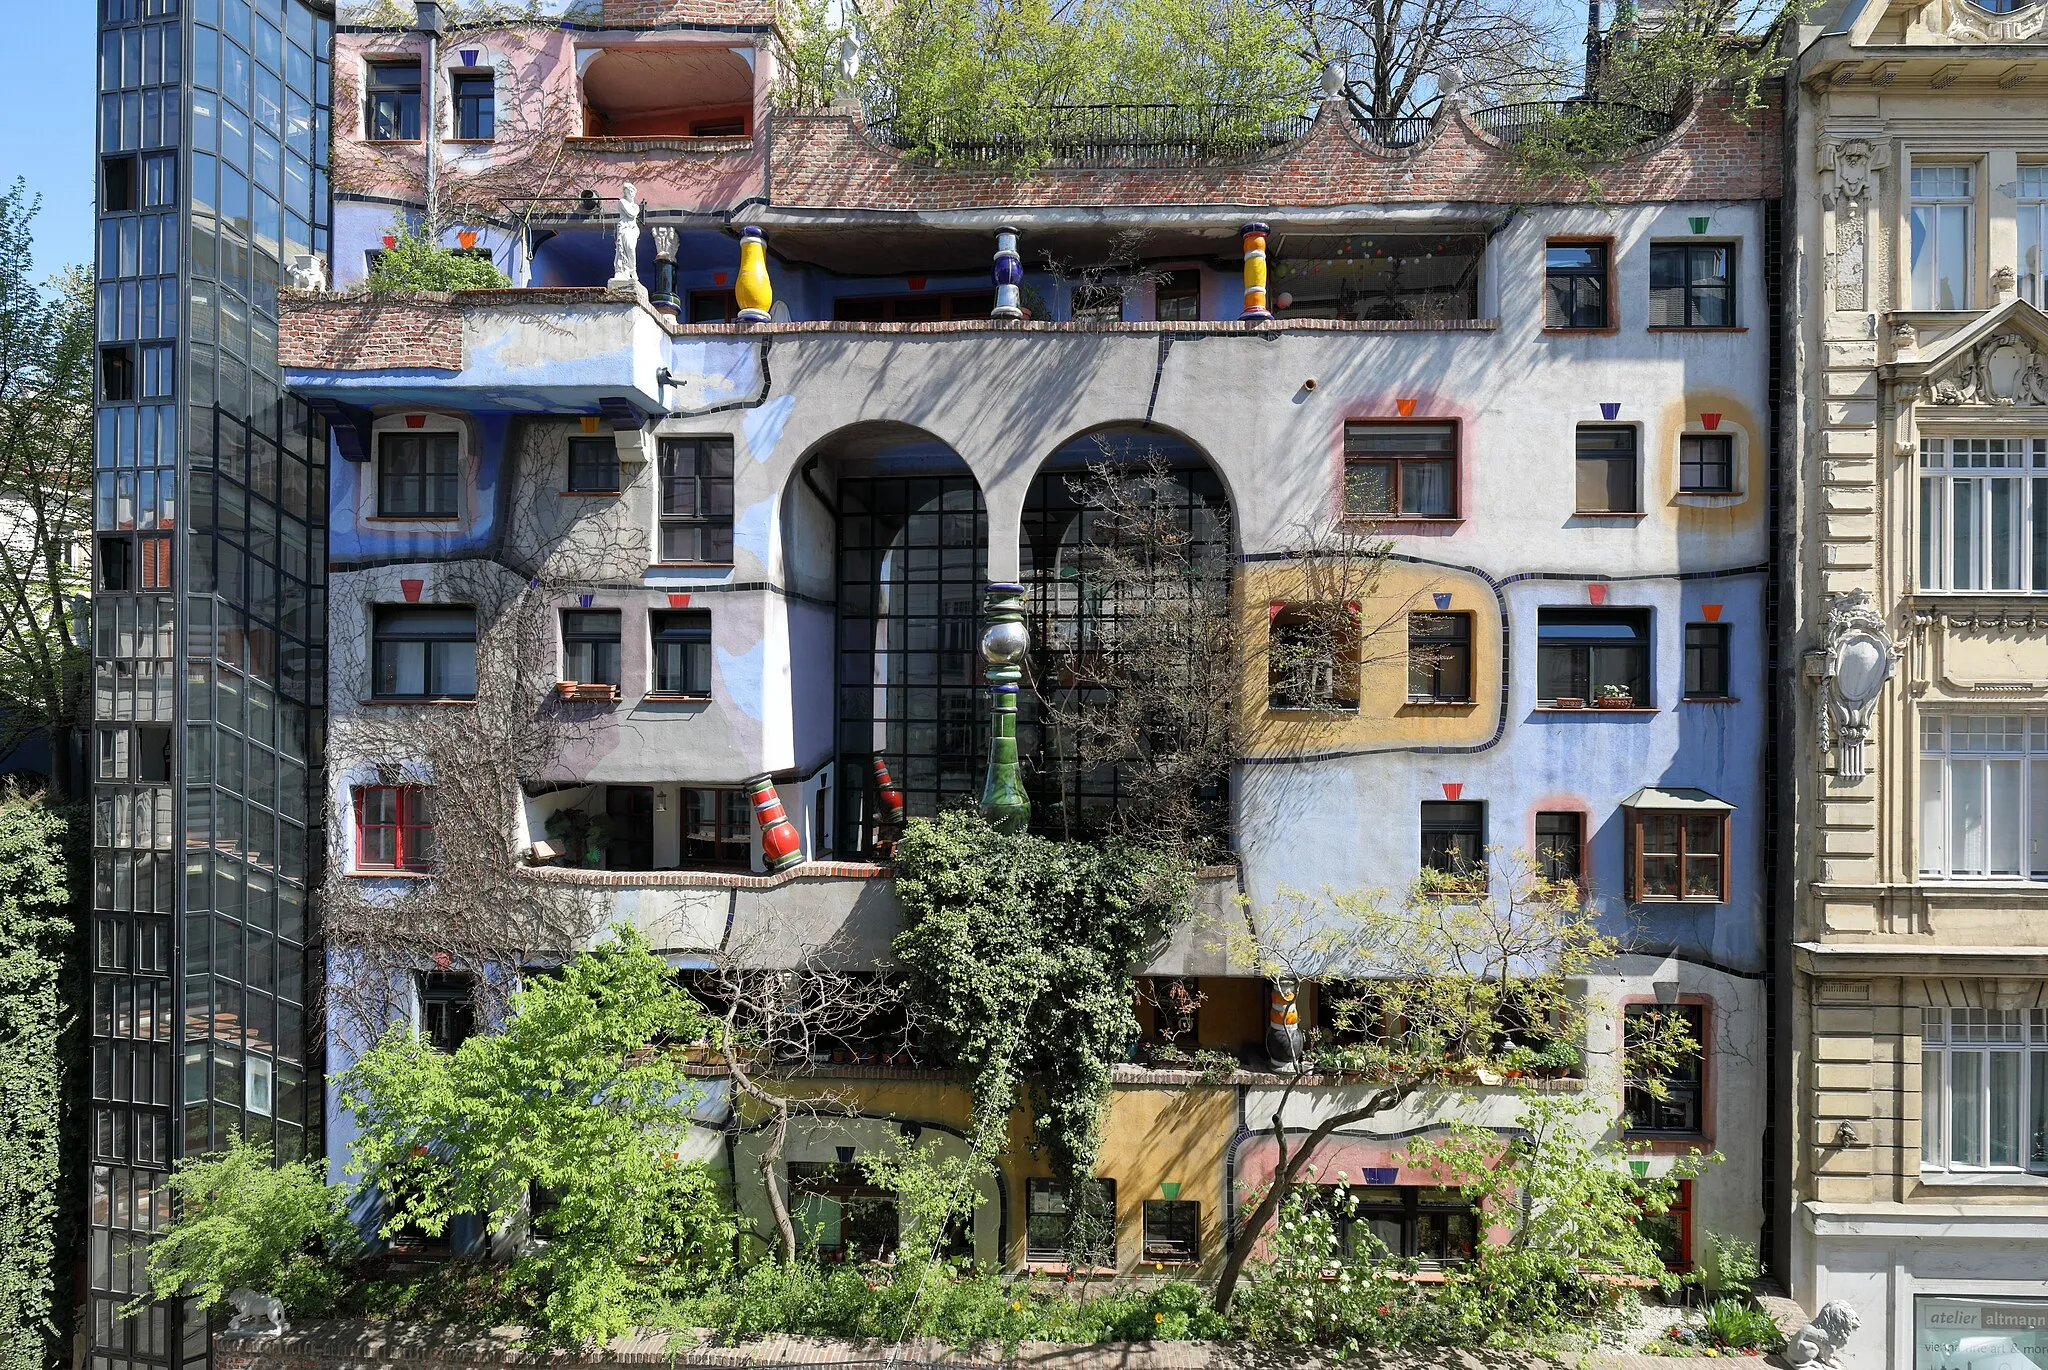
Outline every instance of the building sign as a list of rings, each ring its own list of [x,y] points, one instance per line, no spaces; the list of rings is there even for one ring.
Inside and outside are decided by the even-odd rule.
[[[1916,1296],[1914,1325],[1915,1339],[1914,1370],[2048,1370],[2048,1298],[1988,1298],[1937,1296]]]

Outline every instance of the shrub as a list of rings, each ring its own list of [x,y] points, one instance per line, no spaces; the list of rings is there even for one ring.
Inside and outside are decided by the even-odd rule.
[[[369,273],[365,288],[374,293],[410,291],[451,291],[504,287],[511,283],[490,261],[441,247],[416,228],[405,226],[395,236],[395,245],[384,250]]]
[[[137,1297],[123,1311],[132,1313],[154,1299],[190,1296],[204,1309],[220,1304],[232,1290],[245,1287],[284,1297],[288,1305],[314,1301],[324,1278],[315,1255],[320,1244],[346,1249],[355,1237],[345,1211],[346,1190],[326,1185],[318,1159],[276,1166],[269,1151],[237,1136],[227,1151],[182,1160],[168,1181],[181,1206],[177,1222],[149,1248],[148,1293]]]
[[[1765,1311],[1739,1299],[1722,1298],[1708,1306],[1702,1321],[1702,1331],[1710,1343],[1722,1349],[1757,1349],[1763,1351],[1776,1351],[1785,1344],[1785,1339],[1775,1320]]]

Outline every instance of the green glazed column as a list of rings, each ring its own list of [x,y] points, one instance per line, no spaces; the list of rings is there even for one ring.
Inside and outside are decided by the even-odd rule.
[[[1028,648],[1028,634],[1024,624],[1024,588],[1019,584],[993,583],[985,588],[984,613],[987,624],[980,645],[992,698],[992,722],[988,768],[980,803],[981,814],[999,831],[1008,834],[1023,833],[1029,821],[1030,804],[1022,783],[1016,732],[1018,687],[1022,677],[1022,663]]]

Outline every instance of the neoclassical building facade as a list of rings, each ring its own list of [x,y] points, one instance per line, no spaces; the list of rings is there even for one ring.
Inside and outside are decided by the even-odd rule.
[[[1783,437],[1792,460],[1777,519],[1782,557],[1778,718],[1790,928],[1782,946],[1776,1072],[1781,1170],[1792,1184],[1778,1258],[1803,1304],[1848,1300],[1864,1323],[1844,1357],[1850,1367],[1949,1365],[2032,1349],[2048,1323],[2048,928],[2048,583],[2048,320],[2043,276],[2048,204],[2048,4],[1991,10],[1963,0],[1851,2],[1815,15],[1788,88],[1788,201],[1796,206],[1787,273],[1791,317]]]

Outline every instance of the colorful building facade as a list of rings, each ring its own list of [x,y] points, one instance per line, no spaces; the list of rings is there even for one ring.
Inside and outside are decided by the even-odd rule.
[[[1146,967],[1151,998],[1193,1006],[1179,1043],[1235,1061],[1199,1074],[1142,1052],[1118,1070],[1098,1174],[1114,1186],[1117,1267],[1217,1268],[1235,1207],[1273,1166],[1272,1112],[1299,1131],[1358,1098],[1359,1086],[1288,1083],[1265,1048],[1271,987],[1231,951],[1230,932],[1301,892],[1405,889],[1421,868],[1520,849],[1575,882],[1625,952],[1591,978],[1581,1064],[1548,1087],[1608,1101],[1599,1125],[1652,1144],[1654,1169],[1693,1148],[1725,1156],[1683,1192],[1671,1255],[1681,1265],[1709,1234],[1757,1240],[1770,1194],[1764,1061],[1775,892],[1766,874],[1778,115],[1705,99],[1588,187],[1527,182],[1500,117],[1454,105],[1415,138],[1384,146],[1329,100],[1252,157],[1195,165],[1135,149],[1019,175],[922,165],[850,108],[778,110],[769,18],[711,4],[575,6],[547,27],[442,36],[343,25],[335,70],[362,98],[336,104],[332,284],[354,286],[426,206],[429,154],[449,245],[488,255],[515,284],[443,298],[295,292],[278,336],[288,388],[329,425],[327,793],[328,904],[391,913],[435,899],[436,791],[500,780],[516,879],[603,925],[634,925],[683,971],[718,953],[778,967],[824,952],[846,969],[884,973],[900,914],[887,865],[892,828],[982,794],[991,708],[979,655],[985,586],[1017,584],[1034,642],[1086,632],[1085,541],[1070,482],[1093,462],[1157,464],[1191,540],[1221,548],[1253,637],[1278,639],[1304,589],[1289,556],[1306,524],[1374,532],[1391,554],[1361,618],[1382,628],[1319,675],[1243,681],[1254,741],[1220,796],[1231,860],[1201,880],[1198,913]],[[890,1196],[866,1192],[848,1162],[905,1131],[957,1139],[968,1121],[963,1079],[854,1042],[805,1074],[862,1116],[804,1121],[785,1156],[828,1250],[859,1255],[894,1223]],[[1335,1137],[1327,1166],[1364,1177],[1390,1243],[1425,1259],[1453,1259],[1474,1233],[1403,1151],[1458,1117],[1511,1132],[1514,1091],[1479,1082]],[[1020,1129],[968,1237],[982,1260],[1057,1267],[1065,1199]],[[1661,1107],[1632,1096],[1616,1062],[1632,1005],[1689,1012],[1704,1050]],[[741,1207],[762,1224],[754,1118],[711,1089],[703,1154],[731,1166]],[[464,967],[377,968],[398,1016],[442,1025]],[[495,635],[549,668],[545,698],[509,694],[485,667]],[[1036,777],[1074,811],[1116,802],[1115,781]],[[659,105],[682,71],[702,75],[703,107]],[[329,1021],[333,1071],[360,1045],[362,1025]],[[329,1088],[327,1145],[338,1174],[349,1131]],[[1259,251],[1269,320],[1246,319]],[[333,983],[373,973],[332,956]],[[789,828],[759,820],[770,787]]]

